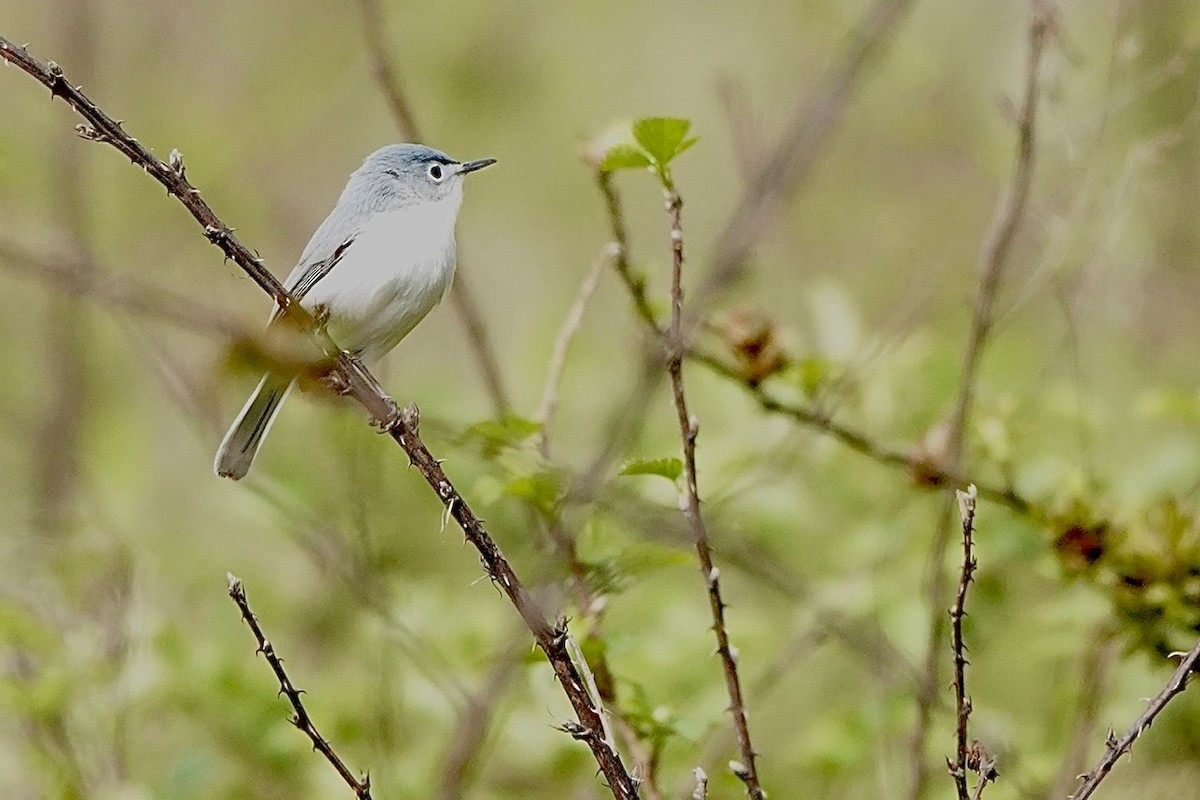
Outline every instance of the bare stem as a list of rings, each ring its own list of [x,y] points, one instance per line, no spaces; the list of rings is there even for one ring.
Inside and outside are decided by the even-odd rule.
[[[978,800],[986,784],[997,777],[994,761],[978,743],[968,745],[969,725],[972,703],[966,689],[966,647],[963,635],[963,623],[967,593],[977,566],[973,553],[973,537],[977,495],[976,486],[970,485],[967,490],[956,492],[962,533],[963,555],[959,583],[954,604],[950,610],[954,672],[953,683],[956,712],[956,761],[948,761],[949,771],[954,780],[959,800]],[[978,780],[974,794],[968,794],[967,773],[969,769],[978,773]]]
[[[743,781],[750,800],[763,800],[765,794],[760,785],[756,767],[756,753],[752,746],[736,659],[729,641],[725,618],[725,604],[720,593],[719,571],[713,564],[706,528],[700,509],[695,457],[698,423],[689,413],[685,393],[682,366],[685,349],[682,327],[682,279],[684,244],[681,218],[682,200],[665,169],[661,175],[664,186],[672,252],[671,293],[671,316],[668,337],[668,368],[683,448],[685,495],[683,504],[684,514],[691,531],[702,574],[706,584],[718,653],[722,662],[741,759],[734,767],[735,774]]]
[[[57,65],[36,60],[26,50],[0,36],[0,59],[12,63],[42,83],[87,121],[77,129],[87,139],[109,143],[166,188],[169,194],[177,198],[203,227],[207,238],[249,275],[274,300],[284,316],[313,338],[347,387],[349,395],[367,410],[374,424],[397,441],[479,554],[483,567],[520,614],[551,665],[580,722],[572,724],[572,734],[590,747],[615,799],[630,800],[638,796],[637,787],[617,754],[605,743],[600,719],[565,648],[565,624],[552,625],[538,608],[487,529],[459,493],[418,435],[415,407],[404,414],[360,362],[343,352],[311,315],[298,304],[256,256],[234,236],[233,230],[221,221],[184,176],[182,158],[175,154],[168,163],[157,158],[135,139],[124,132],[120,124],[100,110],[79,88],[69,83]]]
[[[541,425],[541,448],[543,455],[548,455],[552,424],[557,407],[559,390],[571,345],[580,327],[586,309],[597,287],[604,268],[611,255],[606,251],[596,259],[581,284],[575,301],[557,335],[536,419]]]
[[[1082,783],[1070,800],[1087,800],[1106,777],[1121,756],[1129,752],[1133,744],[1143,732],[1151,726],[1157,716],[1172,699],[1186,689],[1191,675],[1200,663],[1200,640],[1186,654],[1176,653],[1171,655],[1182,656],[1182,660],[1168,683],[1149,703],[1145,710],[1119,740],[1110,728],[1106,741],[1105,753],[1093,769],[1081,777]]]
[[[267,639],[249,605],[242,582],[231,574],[228,577],[228,593],[237,605],[243,618],[255,636],[259,652],[263,654],[271,667],[280,685],[280,693],[284,694],[293,707],[294,713],[291,722],[309,737],[315,749],[325,757],[360,800],[369,800],[371,796],[369,775],[357,779],[324,737],[319,732],[304,706],[300,696],[302,691],[295,687],[283,668],[282,659],[277,656],[271,642]]]
[[[996,303],[1000,286],[1010,260],[1013,243],[1026,214],[1035,161],[1035,129],[1041,86],[1042,58],[1054,27],[1053,11],[1038,0],[1033,0],[1023,98],[1018,116],[1016,154],[1012,175],[998,217],[985,246],[979,287],[962,367],[957,398],[949,425],[945,461],[948,472],[959,471],[966,429],[972,411],[980,363],[993,329]],[[944,563],[952,529],[954,497],[946,495],[930,549],[928,595],[930,621],[925,653],[925,679],[917,694],[917,720],[910,742],[910,761],[913,769],[909,798],[915,800],[922,796],[928,776],[924,752],[938,685],[938,667],[945,634],[944,619],[940,609],[947,591],[949,579]]]

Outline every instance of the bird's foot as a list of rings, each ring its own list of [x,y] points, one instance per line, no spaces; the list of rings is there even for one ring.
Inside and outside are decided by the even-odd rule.
[[[337,395],[344,396],[351,394],[351,386],[336,368],[332,368],[319,378],[319,382],[326,388]]]
[[[373,420],[371,424],[381,433],[390,433],[398,429],[403,429],[419,436],[419,427],[420,417],[419,410],[415,403],[410,403],[402,410],[393,402],[387,419],[381,420]]]
[[[327,305],[323,304],[316,304],[313,309],[312,314],[316,324],[319,329],[325,329],[330,318],[330,311]]]

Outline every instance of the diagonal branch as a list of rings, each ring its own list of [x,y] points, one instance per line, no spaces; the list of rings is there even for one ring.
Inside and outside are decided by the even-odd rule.
[[[637,787],[618,755],[604,743],[601,720],[565,647],[565,623],[550,624],[482,522],[458,492],[420,438],[415,406],[402,413],[393,399],[385,393],[372,375],[355,359],[341,350],[314,318],[296,302],[256,256],[236,238],[232,230],[221,221],[184,176],[182,158],[175,152],[168,163],[158,159],[90,100],[79,88],[70,84],[57,64],[40,62],[22,48],[0,36],[0,58],[19,67],[64,100],[87,122],[76,129],[87,139],[109,143],[166,188],[204,228],[205,236],[273,298],[283,316],[313,338],[344,382],[349,394],[367,410],[374,424],[396,441],[479,553],[484,570],[516,608],[551,665],[580,722],[572,724],[572,735],[588,744],[616,800],[632,800],[638,796]]]
[[[773,147],[766,150],[751,178],[747,180],[742,198],[718,236],[709,272],[693,297],[688,323],[699,322],[714,298],[740,278],[759,244],[783,213],[790,199],[810,174],[839,125],[853,97],[865,69],[887,44],[913,4],[913,0],[876,0],[853,31],[847,44],[834,63],[803,104],[796,109],[783,134]]]
[[[244,620],[251,629],[257,641],[258,649],[265,657],[272,669],[280,685],[280,693],[285,695],[294,709],[294,715],[291,720],[292,724],[307,735],[312,742],[314,748],[326,758],[360,800],[371,800],[369,774],[358,780],[333,749],[331,745],[318,731],[301,700],[301,691],[295,687],[283,668],[282,661],[275,652],[272,643],[267,639],[249,605],[243,583],[230,573],[228,579],[228,593],[238,607]]]
[[[1121,756],[1131,751],[1132,745],[1145,730],[1149,728],[1163,708],[1175,697],[1187,688],[1190,675],[1200,669],[1200,640],[1186,654],[1174,653],[1183,656],[1179,666],[1164,688],[1149,703],[1145,710],[1119,740],[1110,728],[1107,738],[1105,753],[1093,769],[1080,777],[1083,781],[1079,789],[1069,800],[1087,800],[1106,777]]]

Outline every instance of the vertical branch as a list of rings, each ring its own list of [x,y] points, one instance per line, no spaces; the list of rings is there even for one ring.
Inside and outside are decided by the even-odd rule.
[[[671,283],[671,315],[668,336],[668,367],[683,449],[685,496],[682,505],[691,533],[707,589],[718,653],[722,662],[734,725],[741,755],[741,762],[731,762],[731,768],[744,783],[750,800],[763,800],[765,795],[759,782],[756,765],[756,755],[751,742],[736,659],[729,641],[725,618],[725,604],[720,593],[719,571],[713,564],[705,525],[701,514],[695,460],[695,448],[699,423],[688,412],[682,370],[685,347],[682,329],[682,273],[684,256],[681,214],[682,200],[667,170],[663,168],[660,172],[665,194],[672,254]]]
[[[49,298],[43,341],[45,345],[49,376],[43,415],[35,431],[38,444],[30,449],[39,454],[34,463],[36,492],[35,520],[38,528],[51,537],[65,533],[75,500],[80,469],[78,448],[83,418],[83,400],[87,395],[89,339],[84,304],[80,297],[56,293]],[[54,138],[44,157],[55,165],[51,199],[60,229],[66,234],[70,250],[81,255],[71,263],[81,273],[91,269],[88,247],[87,173],[80,149],[65,130]],[[58,0],[62,50],[71,54],[78,74],[85,83],[93,83],[96,62],[94,6],[89,0]]]
[[[231,574],[228,577],[228,593],[238,607],[244,620],[250,628],[257,642],[258,651],[264,655],[272,669],[280,685],[280,693],[286,696],[293,708],[292,724],[308,736],[314,748],[325,757],[360,800],[371,800],[369,775],[357,779],[334,750],[328,741],[320,734],[304,706],[300,696],[301,691],[295,687],[283,668],[282,661],[276,654],[271,643],[266,637],[249,606],[242,582]]]
[[[1093,769],[1081,777],[1082,781],[1080,788],[1069,800],[1087,800],[1106,777],[1120,757],[1130,751],[1133,744],[1144,731],[1148,729],[1165,706],[1176,696],[1186,689],[1190,676],[1200,665],[1200,640],[1186,654],[1173,652],[1172,656],[1182,656],[1182,660],[1168,683],[1149,703],[1145,710],[1119,740],[1110,728],[1106,741],[1105,753]]]
[[[965,669],[968,662],[965,655],[966,649],[963,637],[963,622],[967,592],[977,565],[972,552],[972,539],[976,501],[975,486],[970,486],[966,492],[956,491],[962,526],[963,558],[960,574],[960,579],[955,601],[950,611],[954,671],[953,684],[956,712],[956,760],[948,765],[954,780],[959,800],[969,800],[967,777],[968,737],[969,718],[972,710],[972,704],[966,690]]]
[[[756,248],[781,216],[788,202],[811,173],[840,124],[868,65],[887,45],[895,31],[913,5],[913,0],[876,0],[850,34],[846,44],[832,65],[802,104],[797,107],[780,139],[763,153],[751,178],[747,181],[741,200],[717,237],[710,269],[703,283],[697,289],[690,313],[690,322],[698,321],[714,298],[742,275]]]
[[[379,0],[358,0],[363,23],[364,36],[377,82],[392,115],[401,138],[416,142],[423,140],[422,133],[407,96],[402,87],[399,71],[391,54],[385,39],[386,26]],[[494,409],[498,415],[508,411],[510,404],[489,331],[474,296],[460,259],[450,291],[451,302],[462,324]]]
[[[1041,91],[1041,68],[1044,51],[1054,29],[1053,12],[1043,0],[1033,0],[1023,96],[1018,118],[1016,156],[1009,187],[984,251],[981,278],[962,367],[957,398],[948,429],[944,460],[947,472],[954,474],[959,471],[967,425],[972,412],[979,366],[993,329],[996,302],[1002,280],[1010,260],[1012,246],[1026,214],[1035,161],[1035,134],[1038,104]],[[943,502],[930,551],[928,593],[930,620],[925,656],[924,679],[917,692],[917,720],[910,743],[911,780],[909,799],[916,800],[922,796],[928,777],[928,767],[924,759],[925,746],[938,686],[939,654],[945,634],[944,618],[940,610],[949,580],[944,563],[953,523],[954,498],[948,493]]]
[[[954,675],[952,683],[955,695],[956,719],[956,753],[954,762],[947,759],[947,765],[955,783],[958,800],[978,800],[986,784],[998,778],[994,760],[977,741],[968,745],[969,720],[973,707],[966,689],[965,669],[968,663],[963,633],[963,623],[967,593],[977,566],[973,553],[973,538],[977,496],[976,486],[970,485],[966,491],[956,491],[962,533],[963,555],[959,583],[954,603],[949,612],[951,623]],[[979,777],[974,793],[968,795],[967,769],[975,771]]]
[[[1085,772],[1089,743],[1096,734],[1099,712],[1104,703],[1110,673],[1118,652],[1118,642],[1111,624],[1106,621],[1097,626],[1089,636],[1089,641],[1082,655],[1077,685],[1073,728],[1066,754],[1049,797],[1059,798],[1068,797],[1072,789],[1079,781],[1079,775]]]

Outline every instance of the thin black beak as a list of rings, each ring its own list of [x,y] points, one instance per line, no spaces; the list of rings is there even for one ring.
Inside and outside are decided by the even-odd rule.
[[[460,164],[460,174],[464,174],[479,170],[496,163],[496,159],[492,158],[487,158],[468,162]]]

